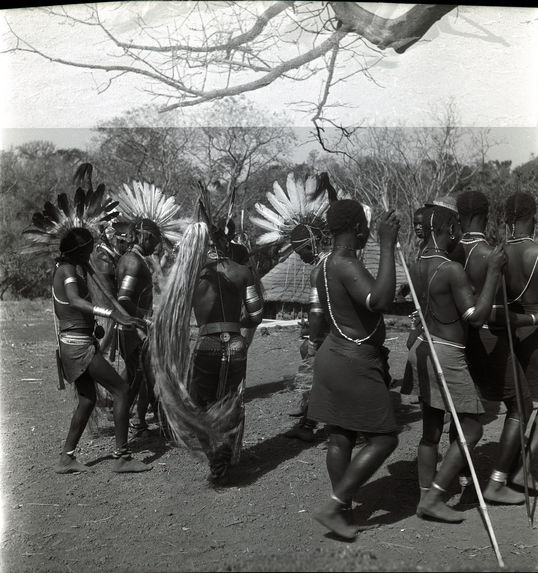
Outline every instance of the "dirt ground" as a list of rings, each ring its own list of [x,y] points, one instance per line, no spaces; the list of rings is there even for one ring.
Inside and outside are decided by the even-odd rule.
[[[259,328],[249,355],[244,451],[230,486],[217,492],[206,485],[207,464],[183,449],[169,445],[155,427],[150,436],[132,443],[136,456],[154,465],[151,472],[123,476],[112,472],[113,431],[111,422],[101,418],[100,426],[84,433],[77,456],[94,469],[91,474],[57,475],[52,471],[65,437],[74,402],[72,390],[57,391],[53,322],[49,302],[0,302],[1,319],[2,447],[2,488],[3,522],[1,562],[3,572],[104,572],[139,573],[187,571],[501,571],[472,488],[462,494],[457,483],[447,494],[450,503],[465,511],[466,520],[462,524],[452,525],[420,520],[415,514],[418,496],[415,455],[421,428],[420,408],[414,399],[392,392],[402,430],[399,446],[379,472],[356,494],[355,522],[379,524],[349,544],[331,536],[311,518],[312,511],[328,499],[330,488],[325,465],[324,431],[319,429],[314,443],[308,444],[281,436],[294,422],[288,415],[298,400],[289,383],[299,365],[299,327]],[[538,571],[538,533],[530,527],[524,507],[486,506],[507,571]],[[489,475],[503,418],[497,404],[490,405],[483,438],[474,453],[476,470],[482,485]],[[394,323],[387,332],[392,377],[402,377],[405,358],[406,331]]]

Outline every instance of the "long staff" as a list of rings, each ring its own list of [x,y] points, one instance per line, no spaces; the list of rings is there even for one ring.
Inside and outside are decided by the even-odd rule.
[[[519,430],[521,446],[521,453],[524,487],[525,501],[527,514],[530,526],[533,527],[533,509],[531,509],[530,500],[529,489],[527,481],[527,477],[529,473],[527,465],[526,452],[526,445],[525,434],[523,426],[524,415],[523,414],[523,404],[519,373],[517,367],[508,306],[507,290],[505,277],[503,273],[502,278],[503,301],[509,345],[512,361],[512,366],[515,385],[517,406],[521,419],[520,418]]]
[[[448,403],[450,411],[458,433],[460,444],[465,454],[466,459],[471,472],[472,479],[490,538],[500,567],[505,567],[487,509],[480,487],[473,463],[463,431],[442,370],[429,330],[426,324],[416,292],[404,257],[399,242],[396,246],[405,275],[409,285],[415,307],[417,311],[427,340],[438,377],[444,391],[445,397]],[[388,210],[387,200],[383,195],[383,201],[385,205],[385,209]]]

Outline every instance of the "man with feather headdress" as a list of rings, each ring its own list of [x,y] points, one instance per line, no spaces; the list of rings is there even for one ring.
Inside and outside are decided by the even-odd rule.
[[[337,192],[330,182],[328,174],[324,172],[316,177],[310,177],[304,182],[295,179],[292,174],[288,175],[285,192],[276,181],[271,192],[267,192],[267,198],[274,211],[259,202],[255,205],[258,215],[251,217],[252,222],[267,231],[258,238],[258,245],[276,245],[280,247],[281,261],[293,251],[297,253],[302,261],[313,266],[310,276],[310,302],[308,318],[308,338],[301,346],[301,356],[303,360],[295,377],[295,384],[301,395],[297,409],[289,415],[300,418],[299,422],[283,435],[309,442],[314,441],[314,433],[317,423],[306,416],[313,375],[313,365],[315,353],[328,333],[329,326],[321,310],[316,284],[320,264],[329,253],[331,239],[326,226],[324,215],[330,204],[337,200]]]
[[[248,342],[240,332],[244,329],[252,330],[261,323],[263,315],[263,298],[256,279],[250,268],[236,261],[237,251],[230,245],[234,234],[231,219],[232,199],[227,217],[219,222],[213,220],[207,188],[200,183],[199,217],[200,221],[189,226],[178,246],[177,255],[168,277],[156,312],[152,345],[152,355],[156,379],[156,388],[173,436],[193,449],[202,449],[208,459],[210,470],[208,480],[214,487],[228,484],[230,466],[238,462],[241,451],[244,422],[243,394],[245,389]],[[193,312],[198,326],[198,336],[192,354],[189,345],[191,312]]]
[[[129,313],[147,321],[150,325],[153,312],[154,279],[152,267],[149,258],[164,241],[171,248],[181,236],[180,229],[182,222],[177,218],[179,207],[172,197],[166,197],[159,188],[146,182],[134,181],[131,188],[124,183],[123,190],[117,193],[122,219],[130,224],[132,241],[127,250],[120,258],[117,265],[116,280],[118,286],[117,299]],[[120,352],[125,364],[125,375],[130,387],[130,398],[131,406],[136,399],[137,420],[130,425],[138,433],[142,433],[148,429],[146,419],[149,403],[153,406],[154,415],[158,418],[158,409],[153,389],[154,382],[150,367],[149,348],[149,340],[137,330],[119,326],[119,344]]]
[[[89,282],[93,282],[107,293],[90,263],[90,257],[102,226],[117,216],[117,212],[113,211],[117,203],[105,198],[105,186],[100,186],[96,191],[77,188],[73,206],[64,192],[58,195],[57,206],[47,201],[42,212],[34,213],[32,227],[23,232],[33,244],[24,250],[33,256],[59,254],[54,268],[52,291],[58,342],[57,359],[58,372],[62,385],[64,380],[73,385],[77,393],[78,403],[72,418],[66,440],[55,471],[62,474],[90,470],[87,466],[77,461],[75,455],[76,448],[96,404],[96,381],[113,395],[116,446],[114,471],[121,473],[146,471],[152,467],[133,459],[127,445],[128,439],[128,387],[116,371],[100,352],[96,334],[96,317],[110,318],[122,325],[137,327],[145,327],[140,320],[125,313],[116,301],[110,298],[106,307],[94,304],[90,296]]]

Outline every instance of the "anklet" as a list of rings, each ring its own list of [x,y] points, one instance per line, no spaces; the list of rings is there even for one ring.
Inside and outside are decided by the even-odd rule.
[[[76,450],[74,448],[74,450],[67,452],[65,452],[65,454],[71,457],[75,457],[74,454]]]
[[[506,484],[508,475],[506,472],[502,472],[497,470],[493,470],[491,474],[490,479],[499,483]]]
[[[346,505],[346,503],[333,494],[331,494],[331,499],[332,499],[338,503],[342,505]]]
[[[127,448],[123,448],[119,450],[115,450],[112,454],[113,459],[120,459],[118,458],[124,457],[126,458],[131,456],[132,452],[128,449]]]
[[[437,484],[438,483],[432,482],[431,487],[432,487],[442,492],[446,492],[446,490]]]
[[[426,492],[429,491],[430,488],[428,487],[420,487],[420,491],[422,492]]]

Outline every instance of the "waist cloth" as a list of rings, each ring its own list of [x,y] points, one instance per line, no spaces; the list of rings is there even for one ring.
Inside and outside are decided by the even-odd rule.
[[[469,327],[466,348],[466,355],[471,375],[476,385],[480,397],[486,400],[493,401],[510,400],[516,398],[516,384],[512,354],[510,350],[508,334],[505,328],[475,328]],[[528,384],[523,369],[516,357],[516,364],[523,400],[528,400],[530,396]]]
[[[431,335],[447,386],[457,413],[480,414],[486,412],[483,405],[470,373],[465,353],[465,347],[439,337]],[[414,391],[423,402],[436,409],[450,411],[448,404],[445,400],[444,393],[426,339],[419,335],[409,351],[408,360],[412,368],[414,388],[418,385],[418,391]]]
[[[385,382],[386,357],[380,348],[371,344],[357,344],[330,333],[316,352],[314,364],[314,377],[308,405],[307,418],[357,432],[386,434],[398,432],[399,428],[396,421],[390,393]]]
[[[60,356],[65,379],[70,383],[75,382],[87,369],[96,353],[99,349],[99,345],[97,339],[91,335],[87,334],[78,333],[60,332],[59,337]]]

